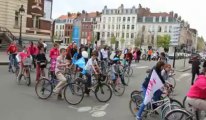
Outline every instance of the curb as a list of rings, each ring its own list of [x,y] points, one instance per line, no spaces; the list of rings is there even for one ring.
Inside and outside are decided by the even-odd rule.
[[[183,69],[175,69],[175,71],[181,72],[185,72],[191,69],[191,67]]]

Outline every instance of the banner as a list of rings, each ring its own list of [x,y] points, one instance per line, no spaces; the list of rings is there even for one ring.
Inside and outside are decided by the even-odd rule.
[[[80,28],[78,26],[74,26],[73,28],[73,32],[72,37],[73,41],[76,42],[77,46],[79,46],[80,36]]]
[[[154,69],[152,72],[152,74],[147,88],[145,97],[144,102],[145,105],[149,103],[151,100],[155,92],[163,87],[163,84],[156,72]]]

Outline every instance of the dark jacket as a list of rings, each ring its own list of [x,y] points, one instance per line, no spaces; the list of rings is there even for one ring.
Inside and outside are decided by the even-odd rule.
[[[154,67],[153,68],[150,72],[148,76],[149,77],[146,77],[144,82],[143,85],[144,88],[147,89],[149,83],[153,70],[157,71],[156,72],[163,84],[165,84],[165,81],[161,75],[161,69],[157,69],[156,66]]]
[[[201,64],[199,60],[197,59],[198,60],[193,60],[192,63],[192,73],[199,73],[199,69],[200,69],[199,65]]]

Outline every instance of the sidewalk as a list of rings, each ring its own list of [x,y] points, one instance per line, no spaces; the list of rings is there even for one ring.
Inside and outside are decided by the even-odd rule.
[[[175,71],[178,71],[178,72],[184,72],[187,71],[191,69],[191,64],[189,64],[189,59],[187,58],[186,60],[182,59],[175,60]],[[173,60],[170,60],[169,62],[171,65],[173,65]],[[185,63],[184,62],[185,61]],[[185,64],[185,65],[184,65]]]

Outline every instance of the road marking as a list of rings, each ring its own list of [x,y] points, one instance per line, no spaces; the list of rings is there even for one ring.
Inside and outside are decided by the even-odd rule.
[[[135,68],[137,68],[138,69],[142,69],[150,67],[148,66],[140,66]]]
[[[175,80],[180,81],[182,79],[191,75],[190,73],[185,73],[183,74],[178,78]]]
[[[67,106],[70,108],[77,110],[77,112],[89,112],[90,113],[92,117],[102,117],[106,115],[106,112],[104,110],[110,105],[108,103],[102,106],[98,106],[90,107],[91,106],[79,107],[80,108],[72,106]]]

